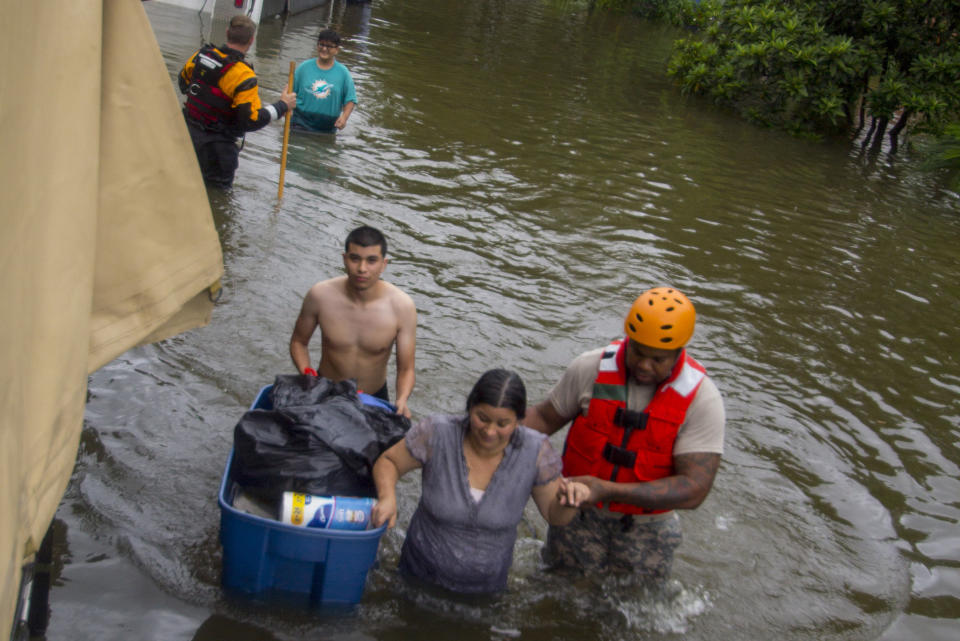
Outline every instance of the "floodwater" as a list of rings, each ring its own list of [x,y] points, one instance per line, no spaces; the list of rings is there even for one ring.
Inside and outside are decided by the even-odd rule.
[[[208,326],[126,354],[94,373],[76,470],[55,522],[55,579],[47,639],[441,639],[950,640],[960,639],[960,374],[958,351],[960,202],[907,160],[865,156],[845,141],[810,143],[756,128],[678,93],[663,73],[676,30],[653,23],[589,13],[578,4],[547,0],[378,0],[364,4],[332,3],[287,19],[265,17],[252,56],[265,98],[275,99],[291,61],[309,58],[318,29],[330,23],[349,38],[339,58],[353,71],[360,103],[344,132],[334,136],[292,134],[283,202],[276,201],[282,130],[275,125],[247,136],[234,191],[210,196],[226,259],[225,293]],[[700,509],[680,515],[685,533],[668,593],[653,596],[603,579],[572,584],[541,571],[538,558],[545,526],[532,508],[521,527],[508,594],[492,603],[473,603],[417,592],[395,576],[400,543],[418,494],[416,473],[401,484],[401,526],[385,536],[362,603],[353,614],[313,614],[231,601],[221,591],[216,492],[236,422],[261,387],[292,368],[286,347],[302,295],[313,282],[341,273],[341,242],[361,222],[382,228],[391,243],[387,278],[411,294],[418,306],[417,384],[410,404],[416,416],[460,409],[472,381],[487,368],[504,365],[521,371],[534,402],[542,398],[573,356],[617,336],[629,302],[644,288],[669,282],[692,296],[700,315],[691,351],[706,365],[726,398],[726,454],[712,493]],[[206,32],[195,12],[147,2],[146,8],[172,77]]]

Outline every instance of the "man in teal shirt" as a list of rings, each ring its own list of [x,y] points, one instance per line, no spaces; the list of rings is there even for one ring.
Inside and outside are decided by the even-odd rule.
[[[292,117],[291,125],[313,131],[334,133],[344,127],[356,104],[356,96],[352,76],[346,67],[335,59],[339,51],[341,39],[336,31],[327,28],[318,35],[317,58],[304,61],[298,66],[294,75],[294,89],[298,91],[296,107]]]

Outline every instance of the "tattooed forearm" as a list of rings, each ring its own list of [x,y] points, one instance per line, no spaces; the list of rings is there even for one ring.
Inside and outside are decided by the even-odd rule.
[[[598,483],[590,484],[592,489],[602,496],[600,500],[630,504],[650,509],[690,509],[698,507],[710,491],[721,459],[720,454],[710,453],[691,453],[674,457],[674,475],[646,483],[615,483],[593,479],[603,486],[597,487]]]

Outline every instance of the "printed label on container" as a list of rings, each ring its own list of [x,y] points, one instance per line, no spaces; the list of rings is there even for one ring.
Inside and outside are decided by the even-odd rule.
[[[371,498],[347,497],[325,497],[293,492],[285,492],[283,496],[282,522],[298,526],[348,530],[364,530],[369,526],[370,516],[375,500]]]

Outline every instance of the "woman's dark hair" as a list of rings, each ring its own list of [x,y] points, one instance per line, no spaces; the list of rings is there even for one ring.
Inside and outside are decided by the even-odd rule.
[[[525,418],[526,404],[526,391],[523,381],[517,373],[509,370],[497,368],[489,370],[482,375],[475,384],[467,398],[466,409],[468,414],[473,407],[481,403],[490,405],[495,408],[505,408],[512,409],[519,420]]]

